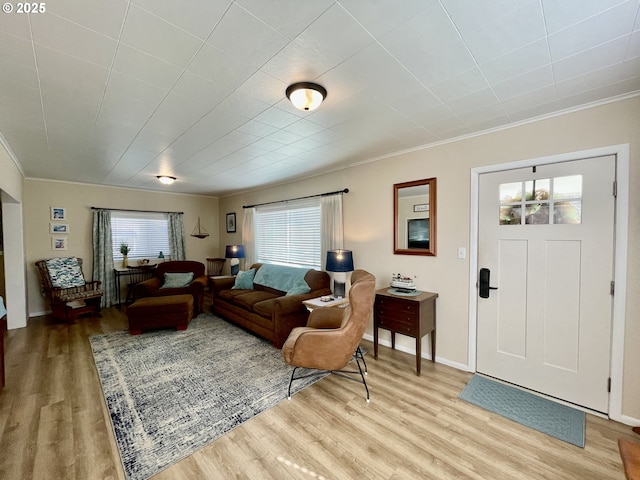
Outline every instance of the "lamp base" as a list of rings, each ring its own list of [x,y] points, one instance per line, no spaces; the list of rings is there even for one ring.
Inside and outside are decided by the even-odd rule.
[[[333,291],[334,297],[338,298],[342,298],[345,296],[346,284],[347,283],[335,281],[334,279],[333,287]]]

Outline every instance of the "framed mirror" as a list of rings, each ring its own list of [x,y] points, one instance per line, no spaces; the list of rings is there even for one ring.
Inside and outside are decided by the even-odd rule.
[[[436,256],[436,226],[437,222],[436,187],[436,177],[414,181],[394,184],[394,254]]]

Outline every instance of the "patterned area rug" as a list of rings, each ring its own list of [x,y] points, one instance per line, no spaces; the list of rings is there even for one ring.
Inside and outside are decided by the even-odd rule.
[[[460,394],[461,399],[546,434],[580,447],[585,448],[585,413],[575,409],[533,394],[478,375],[474,375]]]
[[[94,336],[89,338],[127,479],[146,479],[193,453],[235,427],[285,399],[291,368],[284,362],[281,351],[273,347],[271,343],[258,338],[210,314],[202,314],[192,321],[188,329],[180,332],[171,329],[152,331],[134,337],[125,331]],[[293,391],[298,391],[322,377],[317,377],[294,382]]]

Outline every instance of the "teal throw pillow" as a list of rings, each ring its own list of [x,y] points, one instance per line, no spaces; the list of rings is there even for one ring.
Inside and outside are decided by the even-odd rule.
[[[181,288],[189,286],[192,281],[194,276],[193,272],[179,273],[166,272],[164,275],[164,280],[163,284],[160,288],[164,289],[169,288]]]
[[[255,274],[255,269],[251,269],[248,271],[239,271],[236,277],[233,289],[253,289],[253,282]]]
[[[293,284],[286,294],[287,296],[301,294],[309,293],[311,290],[309,286],[304,279],[299,279]]]

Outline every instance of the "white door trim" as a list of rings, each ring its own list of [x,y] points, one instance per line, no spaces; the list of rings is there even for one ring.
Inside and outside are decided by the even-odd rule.
[[[476,372],[477,306],[478,239],[479,179],[480,174],[588,158],[612,155],[616,155],[617,160],[616,165],[617,195],[616,204],[614,268],[615,294],[613,300],[613,318],[611,346],[611,391],[608,414],[611,419],[625,423],[629,423],[634,420],[622,416],[622,399],[626,292],[629,197],[629,144],[622,144],[574,152],[472,168],[471,173],[470,238],[469,267],[469,324],[468,371]]]

